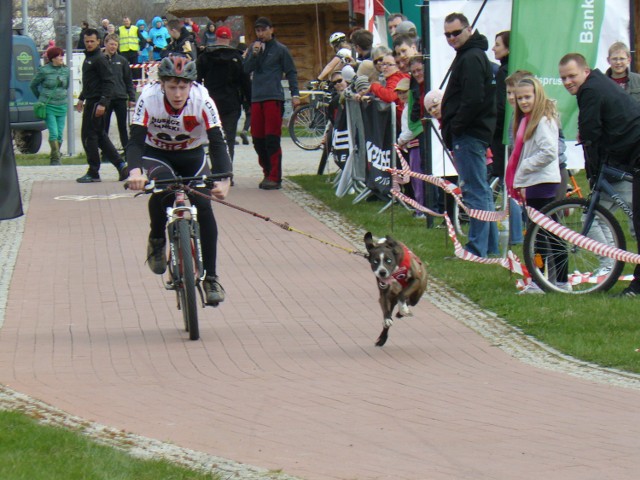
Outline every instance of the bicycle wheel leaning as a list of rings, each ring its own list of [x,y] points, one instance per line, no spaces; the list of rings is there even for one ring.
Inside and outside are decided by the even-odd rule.
[[[178,264],[180,266],[178,274],[180,279],[178,287],[178,294],[186,331],[188,331],[190,340],[198,340],[199,336],[198,313],[197,308],[194,265],[193,248],[193,244],[190,225],[187,220],[181,219],[176,221],[177,246]]]
[[[305,150],[318,150],[322,145],[322,140],[324,137],[328,120],[325,111],[315,108],[311,105],[301,105],[294,110],[289,121],[289,134],[294,143],[299,147]]]
[[[453,223],[456,234],[460,237],[467,237],[469,229],[469,215],[454,201],[453,214]],[[503,205],[504,191],[503,184],[498,177],[495,177],[491,180],[489,185],[491,189],[493,197],[495,209],[497,211],[502,211],[504,206]]]
[[[624,267],[624,262],[604,257],[561,239],[544,228],[534,223],[529,223],[523,245],[523,257],[533,281],[544,291],[577,294],[583,294],[600,291],[607,291],[616,283]],[[545,207],[542,212],[560,224],[575,232],[582,232],[589,203],[587,199],[570,198],[554,202]],[[626,249],[626,240],[619,222],[609,211],[597,205],[594,211],[593,223],[586,236],[602,243],[622,249]],[[563,286],[567,276],[572,279],[570,288]]]

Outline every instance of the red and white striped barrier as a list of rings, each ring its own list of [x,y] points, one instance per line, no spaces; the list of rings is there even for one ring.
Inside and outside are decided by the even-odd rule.
[[[401,169],[388,169],[392,177],[392,183],[391,194],[395,197],[419,211],[432,216],[443,217],[446,223],[448,234],[453,243],[456,257],[476,263],[499,265],[514,273],[521,275],[523,279],[517,281],[516,286],[521,289],[531,282],[531,277],[526,267],[510,249],[507,253],[506,258],[489,258],[479,257],[465,250],[457,238],[453,225],[446,212],[442,213],[435,212],[419,204],[413,199],[403,194],[400,189],[400,184],[408,183],[412,177],[437,186],[452,196],[456,202],[470,217],[478,220],[499,222],[506,219],[509,213],[508,207],[502,212],[492,212],[473,209],[469,209],[462,201],[462,192],[458,186],[442,178],[431,175],[412,172],[396,144],[396,148],[401,165]],[[560,238],[572,244],[601,256],[610,258],[627,263],[640,264],[640,255],[603,244],[569,229],[559,224],[549,217],[530,207],[526,207],[530,220],[539,225]],[[576,285],[580,283],[601,283],[606,276],[595,277],[588,273],[575,272],[569,275],[569,283]],[[629,281],[633,280],[633,275],[623,275],[618,280]]]

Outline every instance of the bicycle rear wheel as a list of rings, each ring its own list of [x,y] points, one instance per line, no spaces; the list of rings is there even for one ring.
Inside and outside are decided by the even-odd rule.
[[[577,294],[583,294],[600,291],[607,291],[616,283],[624,267],[624,262],[601,256],[563,240],[536,224],[529,223],[523,245],[523,257],[533,281],[544,291]],[[554,202],[545,207],[542,212],[560,224],[575,232],[582,231],[589,202],[585,199],[571,198]],[[626,249],[626,240],[619,223],[609,211],[598,205],[594,211],[594,220],[587,236],[602,243],[622,249]],[[567,274],[571,288],[563,287]]]
[[[181,308],[186,329],[189,333],[190,340],[199,340],[199,329],[195,282],[194,257],[193,255],[194,249],[190,226],[187,220],[182,219],[176,221],[176,225],[178,248],[178,259],[180,267],[180,280],[178,290]]]
[[[289,134],[294,143],[299,147],[305,150],[318,150],[322,145],[322,140],[324,137],[328,119],[324,110],[314,108],[310,105],[301,105],[294,110],[289,121]]]

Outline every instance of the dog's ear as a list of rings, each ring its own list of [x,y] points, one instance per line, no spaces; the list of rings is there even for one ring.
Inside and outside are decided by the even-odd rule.
[[[403,249],[402,244],[394,239],[390,236],[386,236],[386,241],[387,245],[391,248],[394,253],[398,258],[402,258]]]
[[[364,241],[367,251],[370,251],[374,246],[373,237],[371,232],[367,232],[364,237]]]

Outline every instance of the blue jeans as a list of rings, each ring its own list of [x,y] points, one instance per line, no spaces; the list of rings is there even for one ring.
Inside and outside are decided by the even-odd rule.
[[[486,156],[488,145],[480,140],[468,135],[453,136],[453,154],[458,172],[464,203],[470,208],[489,211],[494,211],[493,196],[487,179]],[[475,219],[470,219],[468,242],[465,247],[466,250],[480,257],[485,257],[489,254],[499,254],[498,235],[498,230],[495,222],[486,222]]]

